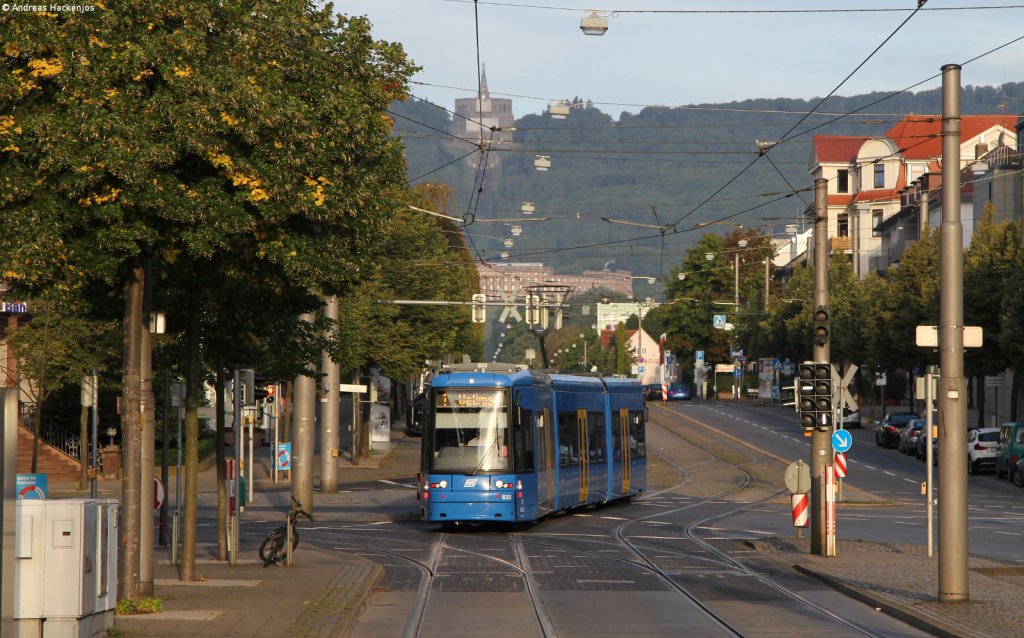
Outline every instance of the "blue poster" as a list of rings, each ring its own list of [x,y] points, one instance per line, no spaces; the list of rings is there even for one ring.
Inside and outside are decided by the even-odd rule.
[[[45,500],[47,496],[47,474],[18,473],[16,476],[16,488],[18,500]]]
[[[277,443],[277,450],[271,452],[276,462],[276,469],[279,471],[290,471],[291,467],[291,442]]]

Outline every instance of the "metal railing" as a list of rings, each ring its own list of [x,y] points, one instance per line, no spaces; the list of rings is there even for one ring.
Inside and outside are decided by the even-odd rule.
[[[53,425],[43,425],[40,434],[40,439],[52,448],[65,455],[75,462],[80,462],[80,455],[82,448],[82,442],[80,436],[61,427]],[[19,405],[19,425],[34,434],[34,422],[37,404],[24,402]],[[103,455],[99,452],[96,456],[97,460],[97,472],[103,475]],[[89,457],[92,458],[92,448],[91,443],[87,443],[89,447]]]

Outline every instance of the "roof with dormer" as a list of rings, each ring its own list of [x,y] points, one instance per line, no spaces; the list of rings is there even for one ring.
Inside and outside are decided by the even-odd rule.
[[[884,136],[894,141],[901,150],[903,158],[909,160],[927,160],[940,157],[942,153],[942,141],[941,137],[942,123],[941,115],[909,115],[887,131]],[[1012,115],[961,115],[961,140],[967,140],[977,136],[999,125],[1012,134],[1017,117]]]
[[[812,164],[825,163],[849,163],[855,160],[861,147],[871,137],[852,136],[814,135],[813,140],[813,152]]]

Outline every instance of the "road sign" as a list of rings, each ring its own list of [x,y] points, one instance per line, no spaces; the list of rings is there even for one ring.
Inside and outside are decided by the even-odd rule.
[[[839,453],[846,453],[852,446],[852,435],[846,430],[836,430],[832,436],[832,446],[835,451]]]
[[[846,454],[837,452],[834,456],[835,477],[843,478],[847,476],[847,459]]]
[[[645,366],[638,366],[637,371],[640,374],[644,374],[645,372]]]
[[[733,376],[736,378],[740,378],[742,375],[742,368],[736,367],[738,368],[734,368],[733,372]]]
[[[725,329],[726,321],[726,315],[713,315],[713,327],[716,329]]]
[[[837,366],[833,363],[832,368],[833,394],[833,404],[838,406],[842,403],[840,407],[844,407],[855,412],[858,408],[858,404],[848,389],[859,367],[854,364],[849,365],[841,378],[839,377]]]
[[[285,443],[278,443],[277,450],[275,457],[278,471],[291,471],[291,445],[290,441]]]
[[[811,487],[810,466],[802,461],[799,460],[790,464],[785,471],[784,476],[784,480],[785,484],[790,491],[797,494],[809,491]]]
[[[165,497],[165,492],[164,487],[160,479],[154,476],[154,512],[159,511],[162,504],[163,504]]]
[[[665,364],[668,365],[672,365],[674,359],[671,353],[666,353],[665,358]]]
[[[771,367],[772,371],[783,371],[783,365],[781,361],[777,358],[773,358]]]
[[[791,499],[793,522],[793,527],[808,527],[809,523],[808,508],[808,497],[807,493],[795,493],[791,495]]]
[[[705,358],[704,353],[704,351],[700,350],[696,351],[696,361],[701,362],[703,362]]]

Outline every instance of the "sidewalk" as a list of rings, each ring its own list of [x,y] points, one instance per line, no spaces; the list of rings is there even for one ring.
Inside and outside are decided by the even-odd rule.
[[[256,478],[254,498],[242,516],[240,549],[236,566],[216,560],[216,526],[206,513],[200,513],[196,568],[198,582],[180,582],[178,567],[170,563],[170,548],[156,548],[154,556],[154,596],[163,600],[164,612],[134,616],[115,616],[115,634],[128,637],[233,636],[340,636],[383,574],[383,568],[361,557],[343,553],[322,551],[301,543],[291,566],[264,567],[257,554],[264,535],[246,531],[246,521],[284,520],[291,484],[281,479],[276,486],[271,478]],[[420,438],[406,437],[400,423],[392,433],[390,450],[375,453],[355,467],[347,456],[338,460],[339,494],[316,493],[314,513],[320,522],[352,521],[353,498],[346,485],[377,480],[414,478],[418,467]],[[216,505],[216,473],[212,467],[200,474],[200,508],[208,508]],[[75,484],[58,482],[50,487],[51,497],[83,497]],[[254,455],[255,476],[269,476],[269,447]],[[121,483],[115,480],[99,482],[99,495],[120,498]],[[176,479],[172,472],[167,493],[174,495]],[[320,457],[313,463],[318,484]]]

